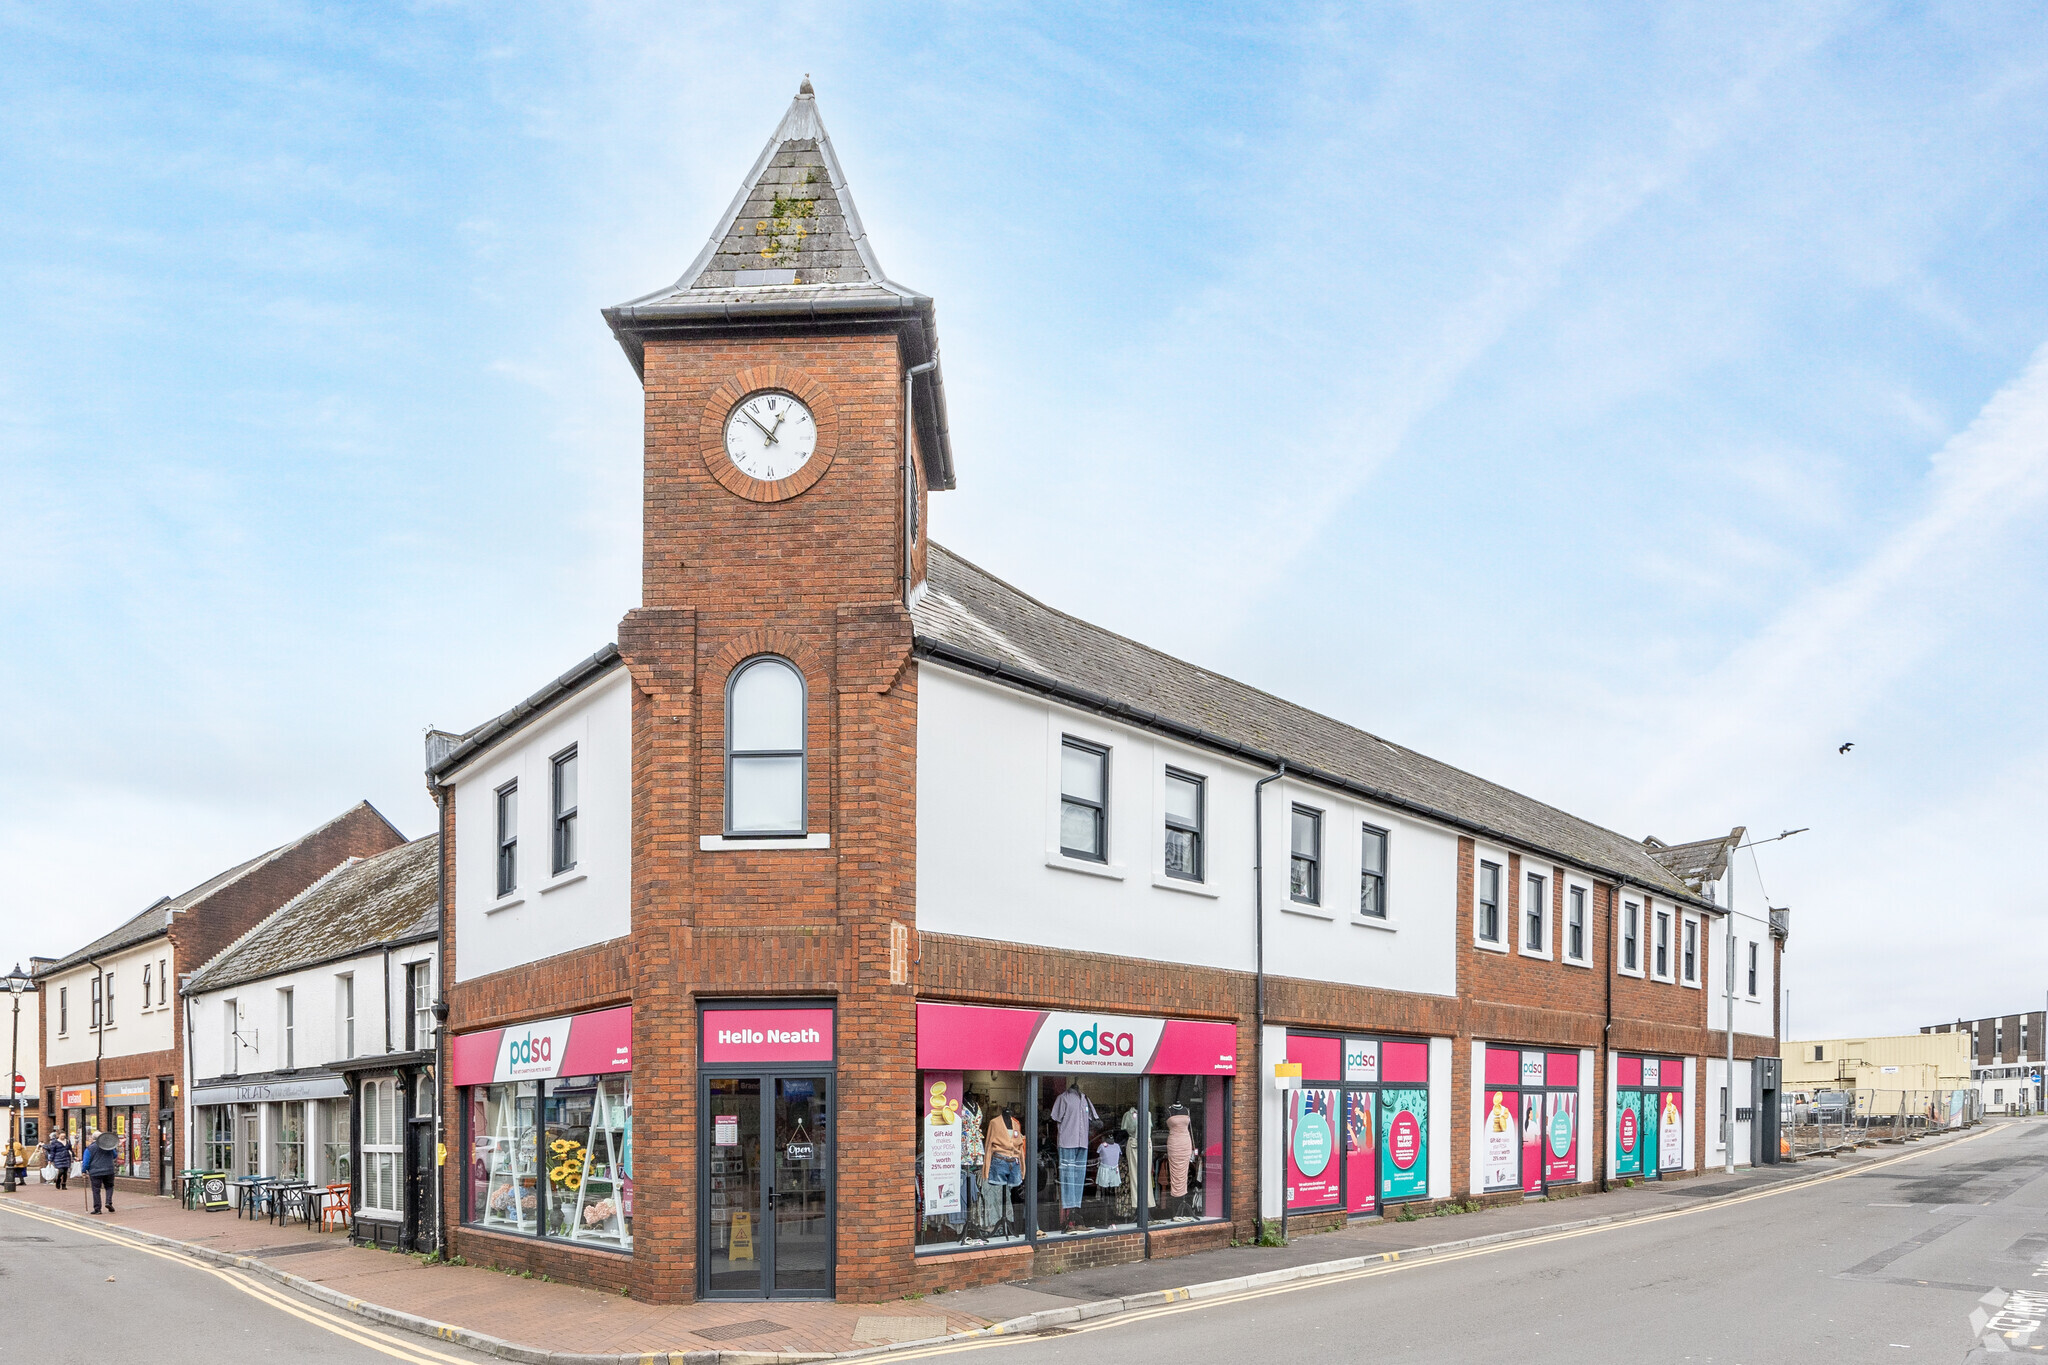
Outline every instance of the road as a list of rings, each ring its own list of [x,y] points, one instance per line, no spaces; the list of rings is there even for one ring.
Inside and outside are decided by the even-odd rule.
[[[319,1362],[323,1365],[390,1365],[395,1359],[417,1365],[475,1365],[493,1358],[380,1326],[288,1291],[269,1279],[220,1268],[154,1249],[113,1227],[85,1230],[60,1220],[17,1212],[18,1204],[0,1216],[0,1300],[6,1304],[6,1327],[0,1338],[0,1361],[56,1365],[104,1365],[116,1361],[146,1361],[154,1365],[223,1365],[227,1362]]]
[[[1723,1205],[1690,1204],[1681,1181],[1671,1186],[1672,1212],[1647,1220],[1371,1269],[1346,1279],[1264,1291],[1217,1304],[1177,1304],[1014,1344],[973,1343],[906,1353],[912,1359],[985,1352],[1026,1365],[1131,1365],[1135,1361],[1355,1362],[1383,1359],[1535,1365],[1638,1364],[1783,1365],[1976,1360],[1998,1327],[2030,1325],[2048,1315],[2048,1128],[2048,1119],[1998,1125],[1947,1146],[1903,1149],[1906,1159],[1802,1188],[1761,1192]],[[2010,1291],[2032,1285],[2044,1295],[2039,1307],[2017,1299],[2009,1317],[1988,1321]],[[2046,1329],[1997,1343],[2024,1360]]]
[[[1152,1309],[1037,1337],[987,1339],[890,1355],[888,1361],[988,1353],[987,1365],[1130,1365],[1134,1361],[1348,1362],[1383,1358],[1532,1365],[1692,1362],[1714,1365],[1830,1365],[1834,1362],[1958,1361],[2047,1354],[2048,1269],[2048,1120],[1997,1124],[1948,1146],[1903,1148],[1900,1158],[1797,1189],[1766,1189],[1723,1204],[1698,1204],[1674,1181],[1668,1212],[1634,1222],[1373,1267],[1349,1276]],[[286,1291],[272,1282],[160,1252],[108,1226],[89,1229],[13,1211],[0,1216],[0,1293],[9,1309],[0,1358],[48,1365],[133,1359],[157,1365],[219,1365],[223,1361],[318,1361],[325,1365],[470,1365],[488,1357],[369,1323]]]

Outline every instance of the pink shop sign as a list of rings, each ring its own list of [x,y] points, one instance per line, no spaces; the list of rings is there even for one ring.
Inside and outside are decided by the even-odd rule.
[[[628,1006],[602,1011],[545,1019],[503,1028],[456,1035],[452,1041],[451,1078],[456,1086],[480,1085],[523,1080],[627,1072],[632,1068],[632,1008]]]
[[[797,1008],[756,1008],[706,1009],[703,1014],[703,1061],[707,1064],[770,1062],[831,1062],[834,1058],[834,1010],[828,1007],[801,1007]]]
[[[1235,1074],[1237,1031],[1230,1023],[1116,1015],[1092,1011],[1040,1011],[922,1002],[918,1004],[918,1065],[919,1069],[1196,1075]]]

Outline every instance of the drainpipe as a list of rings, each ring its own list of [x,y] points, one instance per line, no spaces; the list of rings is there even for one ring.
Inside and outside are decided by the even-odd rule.
[[[1254,1071],[1257,1154],[1255,1165],[1255,1242],[1263,1232],[1264,1154],[1267,1147],[1264,1128],[1263,1076],[1258,1074],[1263,1058],[1263,1033],[1266,1021],[1266,983],[1263,942],[1263,795],[1266,785],[1286,775],[1286,762],[1282,760],[1275,771],[1255,782],[1254,812],[1255,844],[1255,1021]],[[1284,1230],[1286,1211],[1283,1197],[1282,1224]]]
[[[446,888],[446,845],[448,841],[447,788],[436,782],[432,793],[436,804],[438,841],[437,856],[436,953],[434,969],[437,985],[434,1013],[434,1129],[435,1151],[434,1180],[435,1253],[442,1262],[448,1258],[443,1182],[443,1118],[447,1098],[444,1037],[448,1008],[445,987],[440,985],[445,966],[444,953],[447,893]]]
[[[1610,909],[1608,943],[1609,959],[1605,985],[1605,1018],[1603,1028],[1599,1075],[1603,1081],[1612,1069],[1611,1054],[1611,1032],[1613,1024],[1613,985],[1617,964],[1614,959],[1618,950],[1616,928],[1621,924],[1623,884],[1618,881],[1610,885]],[[1599,1188],[1602,1193],[1608,1192],[1610,1185],[1608,1150],[1614,1140],[1610,1127],[1616,1106],[1611,1084],[1603,1084],[1598,1088],[1604,1092],[1605,1106],[1596,1129],[1603,1134],[1603,1149],[1599,1159]]]
[[[96,1039],[94,1107],[97,1119],[93,1126],[97,1129],[103,1127],[106,1108],[103,1101],[103,1076],[104,1034],[111,1020],[111,1004],[104,971],[98,962],[86,957],[85,962],[95,971],[98,986],[99,1018]]]
[[[935,349],[932,358],[923,364],[906,369],[904,377],[904,437],[905,513],[902,573],[903,598],[907,607],[912,586],[917,497],[917,484],[913,451],[913,410],[915,377],[935,369],[940,363]]]

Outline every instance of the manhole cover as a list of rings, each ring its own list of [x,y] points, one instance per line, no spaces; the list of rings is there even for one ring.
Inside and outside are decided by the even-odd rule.
[[[706,1340],[723,1341],[787,1331],[785,1325],[763,1319],[755,1319],[708,1328],[692,1329],[692,1333]]]

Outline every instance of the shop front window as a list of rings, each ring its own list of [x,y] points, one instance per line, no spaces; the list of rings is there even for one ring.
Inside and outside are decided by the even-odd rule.
[[[631,1085],[628,1075],[572,1077],[467,1087],[469,1156],[465,1220],[486,1229],[622,1250],[631,1249],[633,1211]]]
[[[1139,1189],[1138,1134],[1142,1120],[1138,1076],[1071,1075],[1038,1077],[1039,1142],[1035,1186],[1038,1204],[1037,1226],[1040,1237],[1136,1225]]]
[[[233,1163],[233,1145],[232,1112],[228,1105],[207,1106],[204,1110],[200,1130],[204,1136],[202,1162],[205,1170],[213,1172],[231,1171]]]
[[[1429,1047],[1424,1041],[1290,1032],[1287,1042],[1287,1060],[1303,1066],[1303,1088],[1283,1092],[1285,1124],[1283,1174],[1286,1205],[1291,1212],[1340,1211],[1350,1215],[1374,1213],[1387,1203],[1428,1196],[1429,1136]]]
[[[630,1080],[623,1076],[584,1076],[546,1081],[542,1161],[546,1174],[546,1236],[630,1249],[632,1208]]]
[[[927,1071],[920,1074],[920,1121],[917,1128],[918,1204],[917,1246],[1022,1241],[1026,1228],[1026,1076],[1015,1072],[971,1071],[957,1072]]]
[[[150,1171],[150,1126],[147,1108],[138,1106],[120,1106],[110,1109],[111,1129],[118,1141],[115,1174],[126,1177],[147,1178]]]
[[[1228,1217],[1228,1131],[1236,1030],[1229,1024],[1095,1015],[1040,1018],[1032,1012],[989,1007],[920,1003],[916,1113],[918,1180],[916,1244],[920,1251],[1075,1237]],[[1186,1069],[1214,1067],[1214,1074],[1146,1074],[1118,1058],[1170,1058]],[[1013,1069],[976,1069],[976,1063],[1007,1059]]]
[[[280,1104],[281,1111],[277,1133],[275,1173],[282,1181],[301,1181],[305,1179],[305,1158],[306,1150],[305,1117],[306,1104],[300,1100]]]
[[[318,1179],[323,1183],[347,1184],[351,1178],[348,1102],[343,1098],[321,1102],[317,1106],[322,1113],[321,1126],[321,1143],[322,1163]]]
[[[537,1144],[539,1082],[512,1082],[469,1089],[469,1128],[470,1144],[468,1220],[488,1229],[531,1234],[538,1230],[540,1198]]]

